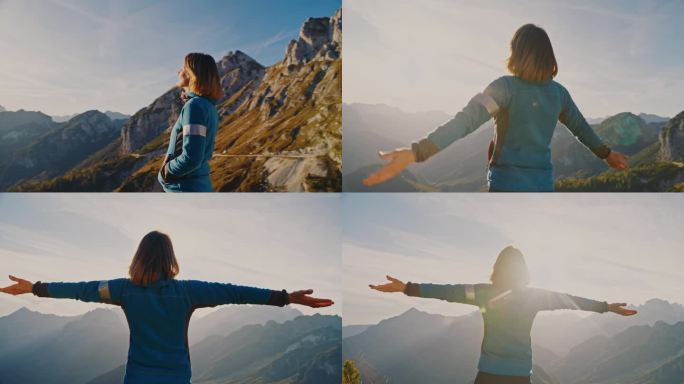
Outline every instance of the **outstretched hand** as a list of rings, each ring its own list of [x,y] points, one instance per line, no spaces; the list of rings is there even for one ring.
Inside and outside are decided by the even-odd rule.
[[[314,308],[327,307],[332,305],[335,303],[329,299],[316,298],[310,296],[313,292],[312,288],[307,290],[302,290],[293,292],[288,294],[290,304],[296,304],[308,306]]]
[[[386,277],[389,282],[385,284],[379,285],[375,285],[371,284],[368,286],[372,289],[382,292],[404,292],[406,287],[405,283],[393,277],[387,275]]]
[[[608,304],[608,311],[611,312],[624,316],[631,316],[637,314],[637,312],[638,311],[625,308],[624,307],[628,304],[626,303],[612,303]]]
[[[628,156],[616,151],[611,151],[607,158],[605,160],[608,165],[612,168],[619,170],[625,170],[629,168],[628,162]]]
[[[9,279],[17,283],[3,288],[0,288],[0,292],[12,295],[17,295],[30,293],[32,292],[33,284],[32,282],[10,275]]]
[[[384,166],[363,180],[363,184],[367,186],[372,186],[386,181],[395,177],[403,171],[407,167],[412,164],[415,160],[413,152],[410,148],[401,148],[388,152],[379,152],[379,156],[382,160],[389,161]]]

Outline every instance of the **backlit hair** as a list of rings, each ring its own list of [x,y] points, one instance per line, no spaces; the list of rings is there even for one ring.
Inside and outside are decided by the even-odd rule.
[[[507,289],[521,288],[529,285],[529,273],[523,255],[520,250],[512,246],[508,246],[500,252],[494,265],[492,274],[490,279],[493,285]]]
[[[157,231],[152,231],[143,237],[134,256],[129,268],[129,275],[132,282],[137,285],[147,286],[162,279],[173,279],[179,272],[179,266],[175,256],[171,240],[168,235]]]
[[[190,79],[188,89],[198,95],[209,98],[214,100],[218,100],[222,98],[224,94],[221,85],[217,66],[215,61],[212,56],[201,53],[189,53],[184,60],[184,68]]]
[[[558,66],[550,40],[544,29],[533,24],[526,24],[519,28],[515,33],[510,44],[510,55],[507,66],[509,71],[514,75],[528,81],[538,82],[542,82],[550,80],[556,76],[558,72]]]

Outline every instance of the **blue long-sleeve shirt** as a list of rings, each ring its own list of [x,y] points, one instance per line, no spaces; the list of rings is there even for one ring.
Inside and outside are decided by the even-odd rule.
[[[214,101],[193,93],[188,93],[189,100],[184,104],[179,117],[171,132],[166,160],[163,168],[158,175],[158,179],[164,190],[168,192],[210,192],[214,190],[209,176],[210,172],[209,161],[212,157],[215,145],[215,139],[218,127],[218,115]]]
[[[408,283],[404,294],[418,297],[439,299],[459,303],[474,305],[479,307],[484,321],[484,336],[478,369],[483,372],[497,375],[518,376],[530,376],[532,368],[531,330],[535,316],[540,311],[566,309],[582,310],[603,313],[609,309],[606,303],[570,295],[533,288],[510,290],[499,289],[490,284],[460,285],[415,284]]]
[[[145,287],[133,284],[129,279],[68,283],[35,283],[34,294],[43,297],[74,299],[86,302],[107,303],[120,306],[126,315],[130,331],[129,349],[124,384],[189,384],[191,379],[191,369],[187,334],[190,317],[195,309],[226,304],[255,304],[284,306],[288,303],[287,294],[283,291],[279,291],[228,284],[188,280],[162,280]]]
[[[437,128],[425,138],[413,144],[412,148],[417,161],[424,161],[445,148],[455,141],[467,136],[494,116],[496,126],[496,133],[491,145],[488,178],[489,190],[498,191],[554,191],[554,181],[550,145],[557,122],[563,123],[579,141],[601,158],[606,158],[611,151],[597,135],[582,115],[566,89],[560,84],[552,80],[544,82],[529,82],[515,76],[503,76],[492,82],[483,93],[476,95],[454,118]]]

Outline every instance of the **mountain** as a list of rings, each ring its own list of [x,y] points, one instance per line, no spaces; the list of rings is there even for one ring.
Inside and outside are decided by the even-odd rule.
[[[403,176],[404,181],[394,186],[391,181],[368,189],[359,182],[383,162],[378,157],[378,151],[385,151],[408,146],[413,142],[418,140],[452,117],[446,113],[433,111],[409,113],[386,105],[346,104],[343,106],[344,128],[344,136],[343,157],[344,171],[343,190],[351,192],[434,190],[447,191],[477,191],[486,189],[487,146],[493,135],[494,129],[492,123],[488,123],[469,136],[454,143],[427,162],[412,165]],[[410,186],[416,182],[422,185],[416,187]]]
[[[342,338],[345,339],[349,337],[351,337],[361,333],[368,329],[371,325],[350,325],[346,326],[343,326],[342,331]]]
[[[0,104],[0,112],[4,112],[7,110],[2,106]]]
[[[612,336],[630,327],[647,325],[652,326],[661,321],[670,324],[684,321],[684,306],[659,299],[651,299],[641,305],[632,307],[638,311],[638,316],[623,317],[601,314],[591,314],[585,317],[579,317],[575,311],[564,311],[559,313],[549,312],[540,315],[535,319],[535,323],[532,333],[532,338],[541,346],[560,356],[566,355],[570,349],[580,343],[601,335]],[[563,329],[563,332],[558,332],[558,329]]]
[[[14,112],[0,111],[0,169],[12,159],[12,155],[18,150],[28,145],[41,136],[57,127],[50,118],[50,117],[40,112],[34,112],[21,110]]]
[[[341,368],[340,352],[341,322],[339,316],[303,316],[296,309],[261,306],[227,306],[202,317],[193,317],[190,324],[189,339],[193,364],[194,382],[226,382],[230,377],[221,370],[234,359],[243,359],[249,355],[255,359],[253,364],[237,364],[240,368],[234,370],[242,383],[294,382],[311,383],[334,383],[330,371],[338,381]],[[22,382],[115,384],[122,381],[128,345],[128,329],[123,313],[117,309],[98,309],[79,316],[64,317],[40,314],[23,308],[8,316],[0,318],[0,383],[9,384]],[[205,373],[209,378],[202,380],[196,378]]]
[[[193,382],[202,383],[333,383],[341,381],[341,317],[335,316],[312,315],[314,316],[301,316],[281,324],[270,322],[264,325],[255,325],[247,326],[224,338],[213,337],[197,344],[190,350],[194,360],[193,369],[194,374]]]
[[[29,343],[8,350],[0,361],[0,382],[9,384],[16,383],[81,383],[125,361],[128,343],[128,332],[123,317],[111,310],[98,309],[77,317],[65,319],[47,318],[43,315],[19,311],[25,322],[7,329],[6,318],[0,319],[3,324],[2,331],[13,332],[25,332],[32,325],[45,328],[39,331],[41,336],[34,335]],[[88,360],[88,364],[82,363]],[[11,317],[16,316],[16,312]]]
[[[122,113],[110,111],[105,111],[104,114],[108,116],[112,120],[127,120],[131,116]],[[52,116],[52,121],[59,123],[66,122],[79,115],[80,114],[72,114],[70,115]]]
[[[647,123],[664,123],[671,119],[667,117],[665,117],[659,116],[654,114],[642,113],[641,112],[638,116]]]
[[[586,317],[580,317],[570,311],[563,311],[558,314],[541,313],[536,318],[532,333],[534,364],[533,383],[630,383],[640,377],[643,383],[679,383],[684,377],[678,376],[680,381],[666,381],[663,377],[671,378],[684,372],[684,333],[673,337],[684,325],[684,309],[682,305],[653,298],[636,308],[640,314],[632,317],[621,317],[611,314],[592,314]],[[366,383],[411,383],[415,382],[446,383],[471,383],[476,374],[483,331],[482,319],[478,312],[463,316],[453,317],[430,314],[413,309],[402,314],[380,322],[343,339],[343,358],[354,360]]]
[[[352,359],[360,371],[364,383],[434,383],[471,384],[476,375],[483,332],[482,318],[478,312],[466,316],[450,317],[422,312],[415,309],[411,309],[398,316],[384,320],[359,334],[343,339],[343,360]],[[554,383],[543,369],[536,365],[533,383]],[[535,345],[533,353],[544,361],[555,361],[554,354]]]
[[[16,183],[32,179],[48,179],[69,169],[118,137],[120,126],[99,111],[89,111],[75,117],[42,135],[28,145],[14,152],[11,159],[1,167],[0,180],[0,187],[6,188]]]
[[[681,367],[681,359],[684,354],[684,321],[672,325],[659,322],[652,326],[637,326],[631,327],[611,337],[598,336],[575,347],[552,372],[564,383],[572,384],[589,383],[625,383],[644,382],[644,378],[648,378],[646,382],[663,383],[681,383],[684,379],[684,371]]]
[[[282,60],[269,67],[263,66],[241,51],[230,52],[217,63],[225,96],[217,105],[220,118],[214,159],[210,163],[212,170],[211,177],[216,189],[222,191],[339,191],[341,187],[342,140],[341,136],[342,14],[340,9],[333,17],[308,18],[301,28],[298,38],[290,42]],[[22,186],[23,190],[49,191],[70,190],[99,191],[158,191],[157,174],[168,144],[169,130],[175,122],[181,109],[180,90],[174,87],[137,112],[126,122],[116,143],[100,150],[75,168],[65,171],[48,181]]]
[[[291,307],[255,306],[249,306],[242,305],[238,306],[225,306],[203,317],[193,317],[191,323],[188,334],[190,343],[199,342],[210,336],[227,336],[238,329],[247,325],[258,324],[264,324],[270,321],[281,323],[291,320],[303,314],[300,311]]]
[[[644,192],[684,191],[684,139],[684,111],[671,119],[660,128],[657,140],[630,157],[630,169],[623,172],[607,171],[591,177],[578,177],[562,179],[557,182],[557,189],[561,191],[604,191],[608,192],[619,191]]]

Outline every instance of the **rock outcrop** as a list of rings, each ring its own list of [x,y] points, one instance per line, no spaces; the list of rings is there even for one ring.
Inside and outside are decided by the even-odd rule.
[[[676,160],[680,160],[684,158],[684,112],[682,112],[670,120],[669,120],[661,132],[659,137],[660,143],[660,147],[659,158],[663,160],[667,160],[671,161]]]
[[[155,100],[152,104],[142,109],[132,116],[123,128],[121,134],[122,141],[120,153],[125,154],[135,151],[157,137],[163,132],[172,127],[178,117],[183,105],[180,88],[174,87]],[[225,94],[224,100],[228,100],[238,91],[248,84],[257,85],[264,74],[264,67],[249,56],[238,50],[234,52],[230,52],[217,63],[222,86]],[[240,101],[238,97],[219,111],[223,117],[231,113],[240,105]]]
[[[334,16],[330,18],[309,18],[303,25],[300,30],[299,38],[290,42],[287,49],[284,64],[289,66],[301,64],[317,58],[324,58],[330,60],[334,60],[340,57],[340,53],[342,40],[342,11],[338,10]]]

